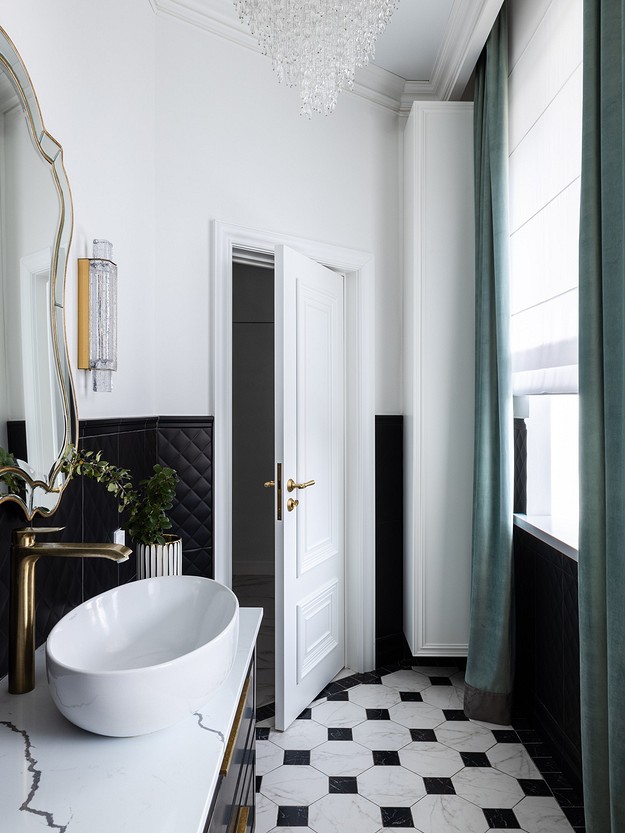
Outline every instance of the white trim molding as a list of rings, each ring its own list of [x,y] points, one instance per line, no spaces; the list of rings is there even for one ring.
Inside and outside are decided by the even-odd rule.
[[[421,80],[405,79],[373,64],[358,70],[356,76],[352,93],[373,104],[407,117],[414,100],[456,100],[460,98],[473,71],[476,62],[502,5],[502,0],[455,0],[430,78]],[[261,48],[246,26],[239,21],[233,3],[226,3],[222,0],[148,0],[156,13],[172,16],[246,48],[259,52]]]
[[[253,230],[213,220],[211,224],[211,275],[212,327],[211,386],[215,419],[214,468],[214,550],[215,578],[230,587],[232,579],[232,490],[231,467],[232,437],[232,252],[248,251],[273,254],[276,244],[287,245],[314,260],[345,275],[345,335],[346,355],[345,424],[349,427],[345,439],[346,483],[351,484],[345,495],[346,609],[345,634],[346,666],[359,671],[371,670],[375,663],[375,420],[374,288],[375,268],[373,254],[271,232]]]

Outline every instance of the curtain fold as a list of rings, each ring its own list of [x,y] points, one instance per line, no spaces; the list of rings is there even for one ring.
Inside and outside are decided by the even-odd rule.
[[[509,723],[512,697],[512,612],[513,422],[509,339],[510,319],[508,247],[509,243],[508,205],[508,123],[507,118],[508,58],[507,13],[504,4],[476,68],[474,126],[476,232],[476,400],[470,638],[466,676],[464,710],[468,717],[503,724]]]
[[[580,496],[579,591],[583,777],[587,832],[592,833],[622,833],[625,829],[625,333],[625,175],[623,124],[625,108],[624,46],[625,42],[625,3],[621,0],[584,0],[584,70],[579,282]]]

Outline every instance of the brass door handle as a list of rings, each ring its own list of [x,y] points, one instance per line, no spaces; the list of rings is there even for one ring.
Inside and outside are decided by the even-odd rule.
[[[270,480],[263,483],[265,489],[266,488],[272,488],[275,486],[275,482],[274,480]]]
[[[287,501],[287,510],[290,512],[294,510],[299,504],[299,502],[297,499],[289,498]]]
[[[315,484],[315,480],[311,480],[303,483],[296,483],[293,479],[289,479],[287,483],[287,489],[289,493],[297,489],[299,490],[307,488]]]

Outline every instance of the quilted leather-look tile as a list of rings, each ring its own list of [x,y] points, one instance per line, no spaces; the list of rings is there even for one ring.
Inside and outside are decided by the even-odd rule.
[[[212,418],[206,417],[203,426],[197,421],[189,425],[182,419],[178,425],[173,424],[174,420],[161,420],[159,424],[158,445],[159,460],[162,465],[170,466],[177,471],[181,479],[176,492],[176,498],[171,514],[173,526],[172,531],[183,536],[183,550],[205,549],[212,546]]]

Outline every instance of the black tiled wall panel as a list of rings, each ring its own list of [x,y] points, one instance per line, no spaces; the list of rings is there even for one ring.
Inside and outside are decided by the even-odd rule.
[[[376,552],[376,668],[397,661],[408,655],[409,651],[403,631],[403,417],[399,415],[378,415],[375,420]]]
[[[213,417],[145,417],[86,421],[80,424],[80,446],[85,449],[102,450],[103,457],[112,463],[130,469],[137,480],[149,476],[155,463],[174,466],[181,478],[172,512],[173,532],[181,534],[183,541],[183,572],[212,577],[212,451]],[[134,557],[122,565],[103,559],[44,559],[39,560],[36,567],[37,644],[41,644],[55,623],[73,607],[92,596],[135,578],[136,573]],[[36,516],[34,526],[65,526],[54,540],[97,542],[111,541],[113,531],[121,525],[115,501],[100,484],[79,477],[68,485],[56,512],[47,519]],[[12,529],[27,525],[18,507],[6,502],[0,508],[0,677],[8,672],[9,549]]]
[[[516,631],[516,666],[515,697],[519,712],[529,713],[535,723],[549,739],[554,755],[577,788],[581,786],[579,627],[577,600],[577,562],[552,548],[525,531],[514,527],[514,546]]]

